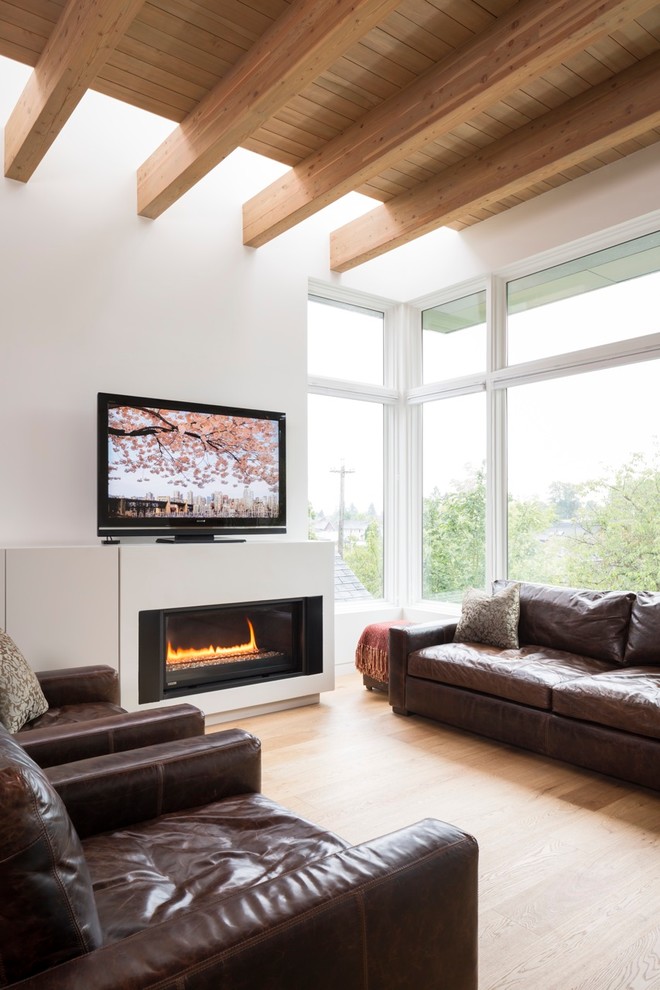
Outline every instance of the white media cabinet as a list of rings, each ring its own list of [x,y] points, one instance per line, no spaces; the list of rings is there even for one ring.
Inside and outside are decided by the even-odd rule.
[[[188,544],[120,544],[79,547],[10,548],[0,551],[5,563],[0,569],[0,624],[15,641],[34,669],[50,669],[96,663],[108,664],[120,672],[122,705],[129,710],[154,707],[138,703],[138,614],[142,610],[323,595],[323,672],[199,693],[158,703],[163,706],[188,701],[203,709],[210,723],[318,702],[320,693],[334,689],[334,619],[333,544],[318,542],[296,543],[276,540],[240,543]]]

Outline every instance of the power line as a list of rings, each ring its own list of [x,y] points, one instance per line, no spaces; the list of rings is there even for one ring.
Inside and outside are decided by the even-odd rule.
[[[344,527],[345,505],[345,478],[346,474],[355,473],[353,469],[346,468],[343,459],[339,469],[330,469],[330,473],[338,473],[340,476],[340,488],[339,507],[338,530],[337,552],[343,560],[344,540]]]

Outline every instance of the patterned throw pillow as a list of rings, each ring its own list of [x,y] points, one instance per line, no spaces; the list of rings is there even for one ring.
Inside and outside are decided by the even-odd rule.
[[[491,595],[481,589],[469,588],[465,593],[462,605],[462,611],[454,637],[454,642],[474,642],[504,648],[519,648],[518,629],[520,610],[519,585],[513,584]]]
[[[0,629],[0,721],[9,732],[13,733],[18,731],[29,721],[45,713],[48,709],[48,704],[36,676],[9,635]]]

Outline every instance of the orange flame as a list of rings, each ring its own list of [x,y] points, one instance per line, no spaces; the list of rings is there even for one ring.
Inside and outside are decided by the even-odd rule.
[[[183,648],[173,649],[172,644],[168,642],[166,662],[170,664],[174,664],[198,660],[212,660],[258,652],[253,626],[250,620],[246,619],[250,633],[250,640],[246,643],[226,647],[212,646],[197,648]]]

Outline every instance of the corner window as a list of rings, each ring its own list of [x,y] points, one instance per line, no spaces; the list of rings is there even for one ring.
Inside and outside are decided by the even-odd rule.
[[[423,378],[424,383],[444,380],[484,371],[486,366],[486,292],[482,290],[456,300],[450,301],[426,310],[422,314]]]
[[[335,544],[337,577],[335,591],[337,601],[344,601],[383,597],[383,412],[381,404],[313,394],[308,400],[309,420],[308,476],[309,480],[309,539],[330,540]]]
[[[375,385],[383,385],[383,313],[364,308],[311,296],[308,303],[308,374]]]
[[[384,446],[385,442],[384,403],[379,400],[384,374],[384,313],[311,296],[308,314],[309,370],[308,423],[308,534],[310,539],[330,541],[335,545],[335,602],[339,605],[384,598],[384,547],[388,522],[385,516]]]
[[[509,282],[507,289],[508,329],[508,364],[524,362],[654,333],[660,332],[660,311],[657,304],[660,293],[660,231]]]
[[[509,578],[607,590],[660,590],[660,450],[657,389],[660,378],[660,359],[539,382],[509,389],[509,467],[508,544]]]
[[[486,417],[485,392],[426,402],[423,407],[423,547],[422,551],[423,599],[460,602],[467,586],[485,587],[486,578],[486,481],[485,468]]]

